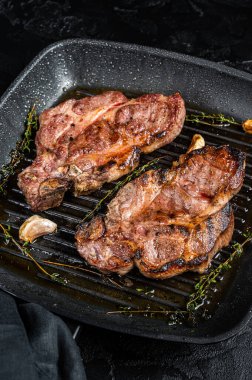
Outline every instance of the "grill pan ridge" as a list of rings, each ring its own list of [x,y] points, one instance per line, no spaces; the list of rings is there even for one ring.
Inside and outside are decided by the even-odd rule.
[[[218,293],[215,310],[211,319],[199,323],[196,329],[186,325],[170,326],[164,318],[143,316],[107,315],[106,311],[116,311],[121,307],[137,309],[155,309],[181,310],[199,278],[198,274],[188,273],[163,281],[157,281],[144,278],[136,269],[126,276],[134,284],[130,288],[119,278],[92,273],[92,268],[85,266],[91,272],[79,271],[66,267],[58,267],[48,264],[44,267],[52,273],[57,272],[69,279],[64,287],[53,282],[37,271],[28,258],[23,256],[11,246],[2,246],[0,254],[0,287],[5,290],[23,299],[39,303],[60,314],[95,325],[123,332],[169,340],[204,343],[222,340],[236,333],[248,320],[251,312],[252,266],[249,260],[248,248],[240,261],[235,263],[237,271],[220,282],[220,288],[224,291]],[[187,150],[194,133],[201,133],[209,145],[229,144],[242,150],[247,154],[246,174],[243,188],[232,200],[235,213],[235,229],[233,240],[239,240],[243,231],[251,224],[252,211],[250,207],[252,170],[252,137],[244,132],[237,126],[219,127],[185,124],[181,134],[171,144],[143,157],[141,163],[145,163],[153,158],[166,156],[158,163],[164,167],[170,167],[172,162]],[[38,258],[66,263],[83,264],[76,251],[74,240],[75,229],[87,212],[93,209],[106,192],[116,184],[105,184],[101,189],[89,195],[74,198],[69,192],[60,207],[39,213],[59,224],[57,234],[46,236],[37,240],[33,245],[34,255]],[[9,224],[17,237],[19,225],[32,214],[16,184],[16,176],[10,182],[6,199],[1,211],[1,222]],[[25,78],[30,75],[36,76],[32,71],[37,64],[29,66],[14,85],[16,96],[11,89],[4,96],[0,108],[0,123],[4,116],[4,100],[14,95],[19,106],[14,111],[20,110],[17,116],[21,125],[24,118],[23,113],[34,98],[31,89],[27,89],[26,103],[17,100],[18,94],[24,87]],[[42,56],[42,60],[52,60],[56,66],[59,51],[64,55],[71,50],[74,54],[86,54],[92,46],[92,41],[73,40],[53,45],[55,49],[49,48]],[[96,49],[100,48],[101,55],[105,46],[111,59],[112,50],[124,51],[137,51],[149,59],[154,53],[150,49],[120,44],[110,44],[101,41],[95,44]],[[68,76],[58,95],[62,95],[63,87],[69,88],[81,85],[85,87],[96,88],[85,78],[77,82],[75,78],[78,65],[83,64],[83,59],[79,60],[77,67],[72,67],[71,58],[68,69],[72,72],[72,83]],[[230,245],[213,259],[213,268],[223,261],[231,252]],[[178,59],[178,55],[168,57],[166,52],[159,51],[160,57],[165,58],[167,67],[174,65],[174,58]],[[190,65],[195,65],[195,75],[201,75],[199,68],[202,61],[190,58]],[[49,97],[38,105],[42,108],[50,106],[57,100],[53,97]],[[10,134],[15,133],[15,141],[19,138],[20,130],[10,132],[8,146],[14,145]],[[8,112],[1,129],[7,128],[11,108],[8,104]],[[24,167],[31,163],[33,156],[25,158]],[[232,109],[216,110],[232,115]],[[118,88],[115,81],[111,81],[110,89]],[[205,104],[204,110],[214,108],[213,104]],[[80,90],[82,95],[90,95],[91,92]],[[182,65],[186,65],[186,59],[181,55]],[[0,130],[1,148],[4,140]],[[132,85],[130,91],[140,91]],[[210,62],[208,70],[213,70]],[[241,73],[241,81],[246,80]],[[190,105],[190,100],[182,93]],[[159,92],[172,92],[168,89]],[[56,88],[60,79],[54,78],[57,83]],[[233,83],[230,78],[231,92]],[[98,87],[105,87],[102,82]],[[6,159],[2,153],[1,160]],[[177,82],[177,90],[181,86]],[[235,74],[239,77],[238,72],[234,70]]]

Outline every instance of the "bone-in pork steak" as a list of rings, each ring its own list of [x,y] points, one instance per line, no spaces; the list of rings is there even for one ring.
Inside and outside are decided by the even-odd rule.
[[[232,235],[234,226],[232,209],[228,202],[241,188],[244,176],[245,156],[242,152],[227,146],[213,147],[207,146],[182,156],[179,161],[169,170],[151,170],[124,186],[110,203],[106,217],[97,216],[88,224],[81,225],[76,235],[77,248],[81,256],[90,264],[103,271],[109,271],[125,274],[136,264],[145,276],[156,278],[167,278],[188,270],[201,272],[208,266],[213,255],[222,247],[228,245]]]
[[[62,201],[65,191],[72,186],[76,196],[87,193],[101,187],[103,183],[112,181],[129,172],[138,165],[141,152],[148,153],[172,141],[181,131],[185,116],[185,108],[183,98],[178,94],[167,96],[156,94],[144,95],[136,99],[128,100],[122,93],[115,91],[108,91],[103,94],[78,100],[71,99],[64,102],[55,107],[45,111],[40,116],[40,127],[36,137],[37,156],[32,165],[26,168],[19,176],[18,183],[33,211],[39,211],[58,206]]]
[[[121,220],[124,225],[138,222],[147,227],[152,222],[153,218],[161,223],[183,225],[194,226],[221,209],[240,189],[243,183],[243,179],[245,170],[245,154],[239,150],[224,146],[215,147],[211,146],[205,146],[204,148],[194,150],[188,154],[182,155],[177,163],[169,170],[150,170],[138,178],[124,186],[110,204],[107,216],[110,226],[117,225]]]

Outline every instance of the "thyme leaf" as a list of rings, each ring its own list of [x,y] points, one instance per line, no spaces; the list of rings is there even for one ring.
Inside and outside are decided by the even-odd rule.
[[[0,227],[3,232],[4,236],[4,241],[7,246],[10,243],[14,244],[23,255],[29,257],[43,274],[44,274],[52,280],[54,281],[65,285],[68,281],[66,279],[61,277],[58,273],[49,273],[32,255],[30,251],[30,246],[28,242],[21,244],[13,237],[11,233],[11,229],[9,225],[6,227],[2,224],[0,224]]]
[[[15,172],[18,166],[23,159],[25,155],[26,151],[30,152],[30,148],[34,137],[34,133],[38,128],[38,116],[36,110],[35,105],[33,105],[28,113],[25,124],[25,129],[24,134],[22,140],[16,143],[16,148],[10,152],[10,159],[9,163],[2,165],[0,172],[0,194],[5,194],[5,188],[7,184],[9,179]]]

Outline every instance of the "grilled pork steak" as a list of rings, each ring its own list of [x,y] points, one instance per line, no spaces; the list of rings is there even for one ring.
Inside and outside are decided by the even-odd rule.
[[[222,247],[228,245],[233,233],[233,214],[228,201],[238,192],[242,185],[244,176],[245,156],[242,152],[227,146],[215,147],[206,146],[181,156],[179,161],[169,170],[150,170],[122,188],[108,206],[108,212],[104,219],[100,216],[96,217],[88,224],[81,225],[76,235],[77,248],[81,256],[90,264],[103,271],[112,271],[121,274],[125,274],[136,264],[145,276],[156,278],[167,278],[188,270],[201,272],[207,268],[213,255]]]
[[[99,188],[103,183],[112,181],[129,172],[138,165],[141,152],[148,153],[172,141],[181,131],[185,116],[185,109],[184,102],[179,94],[168,96],[157,94],[144,95],[136,99],[128,100],[122,93],[115,91],[109,91],[99,95],[78,100],[70,99],[51,109],[44,111],[40,116],[40,127],[36,137],[37,156],[32,165],[26,168],[19,176],[18,183],[33,211],[39,211],[58,206],[62,201],[65,191],[73,185],[75,196],[84,194]]]
[[[123,231],[120,228],[116,231],[106,230],[106,221],[100,216],[95,217],[88,226],[81,225],[76,235],[77,243],[77,247],[80,254],[89,264],[104,272],[116,272],[121,275],[125,274],[132,269],[135,263],[143,275],[147,277],[162,279],[177,275],[188,270],[196,271],[201,273],[209,266],[211,258],[223,247],[228,245],[232,237],[234,226],[234,219],[232,209],[229,202],[225,207],[215,214],[208,218],[200,224],[193,227],[188,227],[173,225],[166,225],[152,220],[152,225],[149,229],[144,229],[135,225],[131,225],[131,230]]]
[[[194,150],[188,154],[182,155],[177,163],[169,170],[150,170],[135,180],[129,183],[120,190],[117,195],[108,206],[107,221],[111,227],[121,222],[126,226],[131,223],[141,224],[147,226],[152,223],[153,218],[161,223],[194,226],[221,209],[240,189],[243,183],[245,167],[245,154],[238,150],[225,146],[216,147],[210,146],[205,146],[204,148]]]

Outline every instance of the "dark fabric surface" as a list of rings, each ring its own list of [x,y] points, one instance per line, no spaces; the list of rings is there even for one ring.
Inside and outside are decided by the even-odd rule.
[[[0,380],[86,380],[83,364],[78,347],[73,339],[70,331],[61,318],[51,313],[39,305],[28,303],[24,303],[17,305],[15,300],[12,296],[0,291]]]
[[[222,62],[252,73],[252,0],[78,0],[31,0],[27,1],[11,0],[0,0],[0,93],[2,93],[21,70],[41,49],[52,42],[71,37],[85,37],[138,43],[162,48]],[[86,370],[88,380],[107,379],[123,380],[212,379],[248,380],[252,378],[252,321],[239,335],[221,343],[206,345],[185,344],[159,341],[124,335],[84,325],[77,341],[80,347]],[[31,375],[34,369],[31,362],[31,353],[21,349],[18,354],[18,347],[22,348],[25,337],[23,330],[17,329],[17,337],[13,354],[23,358]],[[5,355],[5,348],[0,346],[0,355]],[[7,317],[0,313],[1,317],[5,322]],[[20,372],[24,369],[21,365]]]

